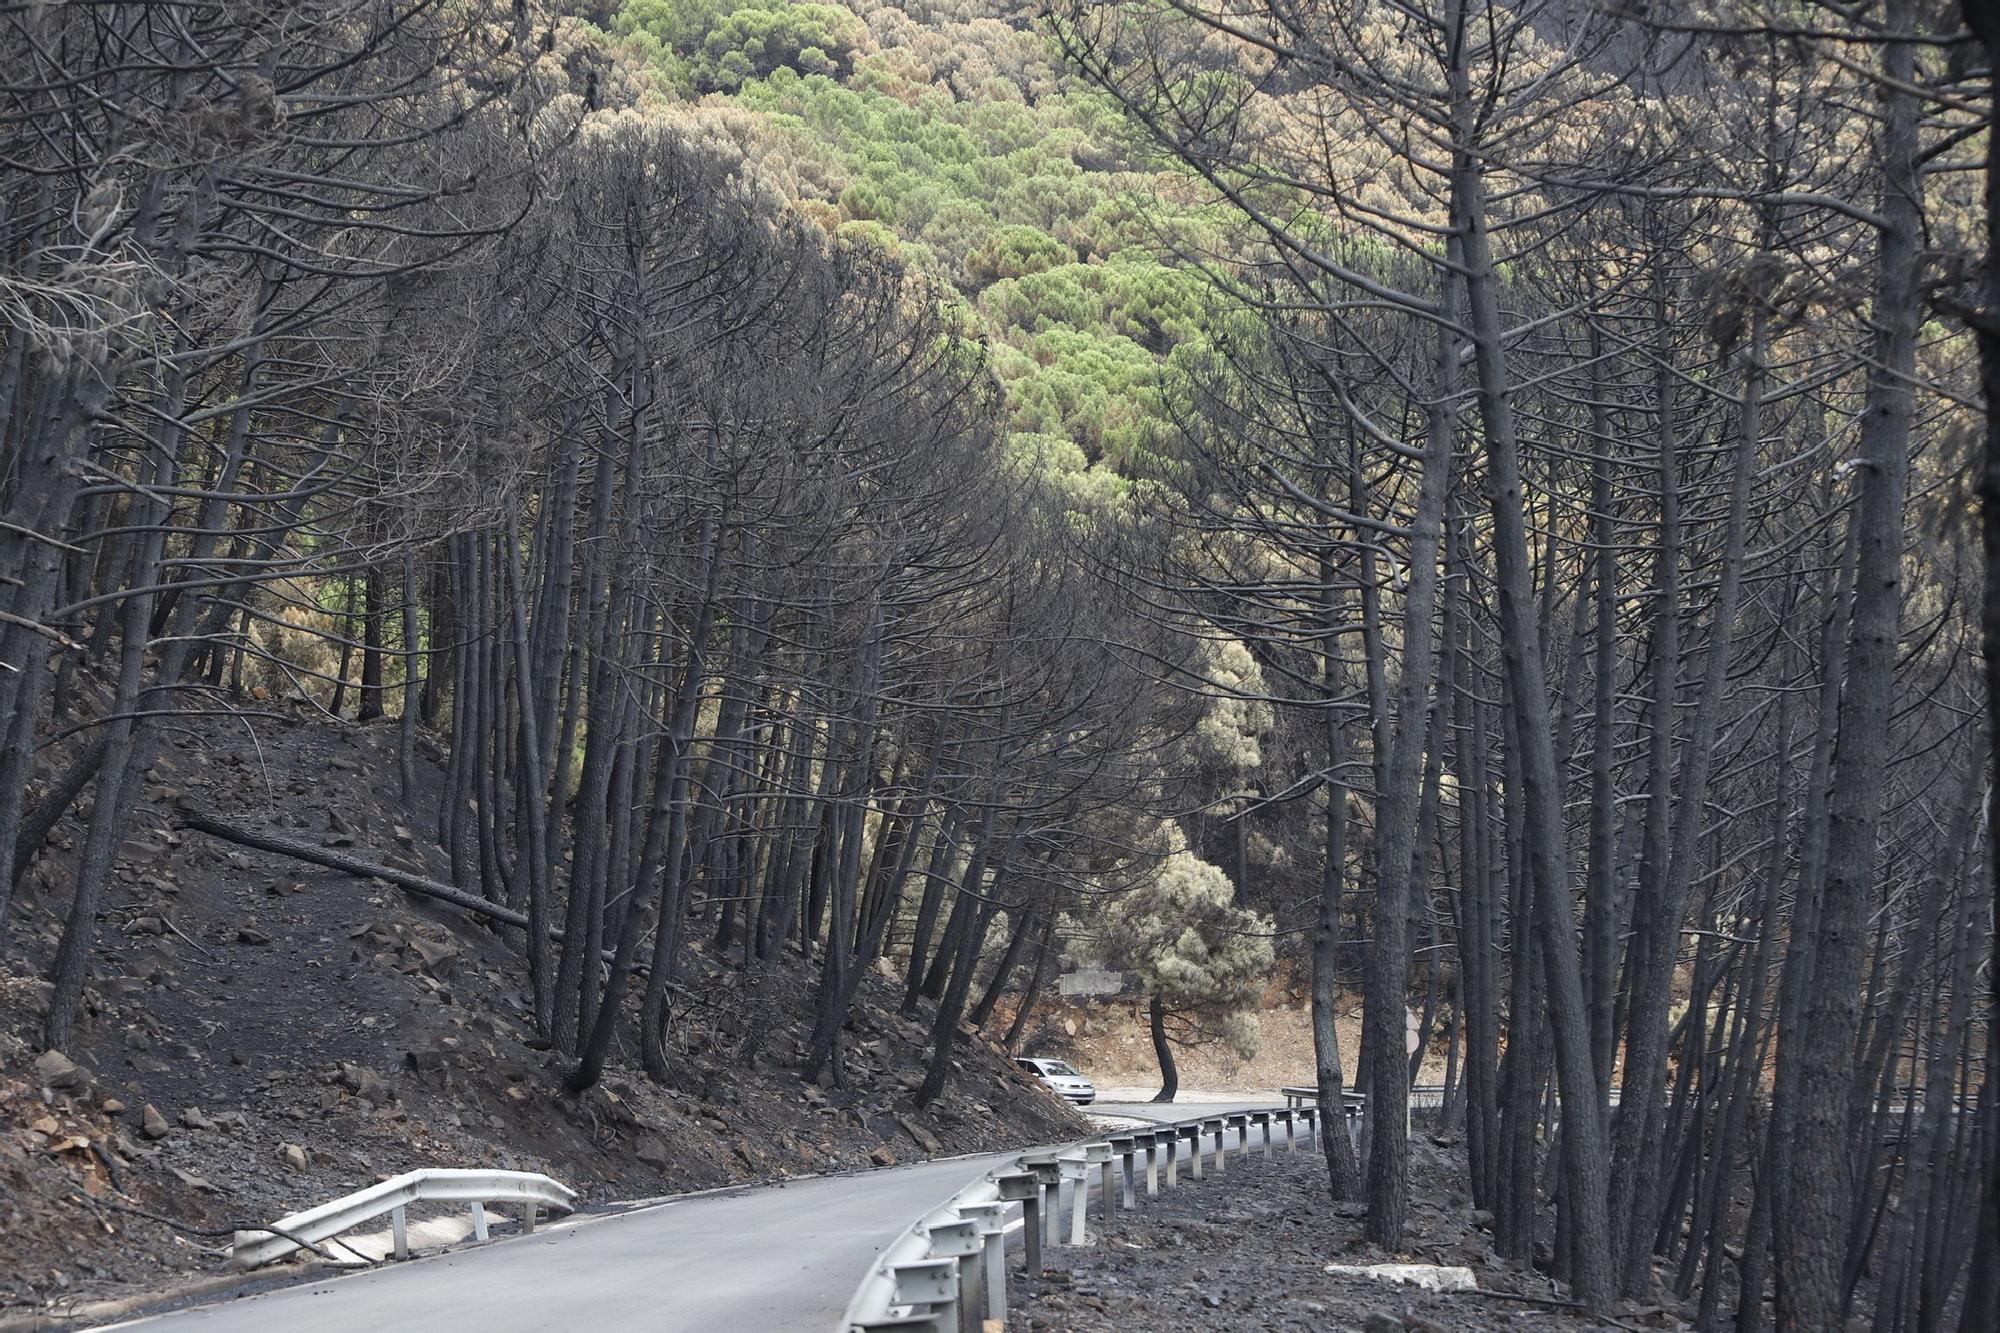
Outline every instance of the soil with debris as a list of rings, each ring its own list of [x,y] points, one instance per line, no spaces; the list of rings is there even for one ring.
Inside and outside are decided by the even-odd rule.
[[[599,1086],[579,1098],[559,1095],[562,1065],[535,1034],[517,944],[468,915],[389,886],[231,845],[178,827],[181,804],[447,881],[448,865],[431,836],[442,778],[435,749],[421,759],[416,810],[399,802],[394,725],[338,725],[301,714],[188,719],[165,737],[106,890],[79,1041],[67,1052],[37,1054],[46,982],[89,806],[74,812],[24,878],[0,946],[0,1323],[223,1270],[230,1227],[267,1221],[421,1165],[542,1170],[579,1191],[585,1205],[1078,1137],[1088,1126],[981,1037],[963,1039],[950,1091],[925,1113],[913,1109],[932,1011],[899,1017],[900,984],[869,976],[847,1030],[846,1087],[807,1086],[796,1073],[810,1019],[811,971],[793,955],[751,975],[697,945],[688,956],[686,993],[673,1020],[674,1085],[659,1087],[616,1056]]]
[[[1224,1176],[1192,1181],[1183,1169],[1179,1188],[1140,1202],[1138,1214],[1120,1212],[1106,1239],[1094,1213],[1089,1220],[1093,1245],[1049,1249],[1047,1277],[1019,1282],[1010,1293],[1010,1328],[1052,1333],[1408,1333],[1570,1333],[1612,1329],[1679,1330],[1690,1326],[1680,1310],[1627,1305],[1607,1321],[1585,1316],[1549,1279],[1494,1254],[1485,1214],[1475,1212],[1463,1192],[1464,1168],[1458,1145],[1434,1142],[1420,1132],[1412,1142],[1409,1250],[1389,1253],[1363,1242],[1359,1204],[1334,1204],[1328,1197],[1323,1159],[1314,1150],[1231,1157]],[[1325,1272],[1326,1265],[1367,1266],[1385,1262],[1470,1267],[1482,1294],[1449,1294]]]

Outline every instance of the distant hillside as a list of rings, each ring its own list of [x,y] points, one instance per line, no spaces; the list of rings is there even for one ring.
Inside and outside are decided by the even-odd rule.
[[[1214,298],[1198,273],[1162,260],[1172,244],[1212,251],[1224,242],[1179,180],[1150,161],[1129,139],[1112,106],[1068,77],[1034,24],[1034,8],[1008,0],[907,0],[903,6],[859,0],[852,7],[800,0],[631,0],[589,8],[670,94],[698,102],[788,194],[831,232],[894,252],[965,306],[990,347],[992,366],[1005,388],[1016,448],[1042,450],[1045,465],[1108,486],[1162,435],[1162,370],[1202,341]]]

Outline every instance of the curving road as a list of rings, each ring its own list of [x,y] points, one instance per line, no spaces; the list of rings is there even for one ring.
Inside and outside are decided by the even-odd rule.
[[[918,1217],[1009,1154],[942,1161],[686,1197],[479,1246],[117,1325],[173,1333],[350,1333],[354,1330],[478,1329],[483,1333],[566,1333],[570,1330],[710,1333],[722,1329],[825,1332],[836,1327],[870,1259]]]
[[[688,1196],[545,1228],[537,1233],[114,1325],[170,1333],[347,1333],[351,1330],[477,1328],[483,1333],[644,1330],[648,1333],[706,1333],[727,1328],[757,1333],[825,1333],[836,1328],[869,1262],[919,1216],[1010,1154],[995,1154]],[[1088,1107],[1090,1113],[1131,1120],[1162,1121],[1268,1106],[1266,1102],[1108,1103]]]

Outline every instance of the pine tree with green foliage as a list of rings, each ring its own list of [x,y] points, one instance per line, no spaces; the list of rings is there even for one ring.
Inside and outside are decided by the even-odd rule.
[[[1163,1083],[1154,1101],[1171,1102],[1178,1091],[1178,1074],[1172,1048],[1221,1041],[1246,1060],[1256,1054],[1260,1040],[1256,1009],[1274,959],[1271,918],[1236,906],[1233,884],[1221,869],[1182,848],[1167,854],[1151,882],[1111,902],[1099,934],[1100,951],[1107,966],[1137,973],[1148,998],[1152,1035]]]

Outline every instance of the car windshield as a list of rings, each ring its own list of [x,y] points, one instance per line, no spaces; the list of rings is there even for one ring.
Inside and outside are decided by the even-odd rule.
[[[1043,1068],[1046,1073],[1053,1075],[1079,1077],[1078,1071],[1061,1061],[1052,1060],[1044,1062]]]

